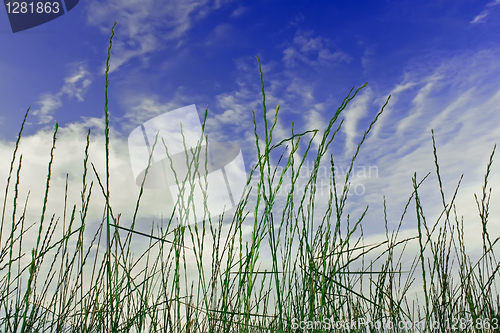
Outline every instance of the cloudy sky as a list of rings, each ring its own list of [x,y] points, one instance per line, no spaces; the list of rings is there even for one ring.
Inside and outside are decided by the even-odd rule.
[[[40,214],[54,125],[58,123],[59,129],[48,213],[62,216],[66,173],[69,180],[69,202],[79,204],[86,132],[92,128],[90,159],[100,174],[104,172],[104,70],[112,24],[117,21],[111,59],[109,97],[111,136],[111,202],[114,211],[123,213],[122,225],[130,221],[138,191],[132,170],[127,140],[133,130],[148,120],[178,108],[195,104],[200,118],[208,105],[207,133],[216,140],[236,143],[240,146],[248,173],[256,155],[252,118],[253,109],[262,132],[262,98],[257,56],[262,64],[269,112],[281,105],[275,136],[276,142],[290,135],[293,120],[295,133],[324,128],[351,89],[367,84],[340,116],[344,122],[329,151],[334,157],[340,175],[347,170],[351,158],[366,129],[391,94],[388,105],[364,143],[355,166],[351,194],[346,210],[356,221],[368,204],[370,209],[363,225],[365,235],[376,237],[383,229],[383,195],[387,201],[389,226],[396,227],[412,190],[412,176],[416,172],[418,181],[431,172],[421,189],[422,203],[428,220],[434,222],[443,208],[435,170],[431,134],[434,130],[446,202],[450,201],[460,176],[465,174],[456,200],[458,217],[463,216],[471,251],[480,245],[479,217],[473,193],[480,195],[488,161],[495,143],[500,143],[500,1],[470,1],[466,0],[350,2],[191,0],[83,0],[71,11],[55,20],[22,32],[12,33],[6,13],[0,14],[0,153],[2,157],[0,177],[5,185],[16,138],[26,111],[31,106],[20,150],[23,154],[19,200],[23,200],[31,189],[29,204],[35,217]],[[141,207],[144,219],[164,213],[163,197],[152,189],[145,193]],[[490,177],[493,203],[499,200],[500,164],[494,160]],[[95,199],[89,219],[98,221],[103,209],[101,190],[94,186]],[[416,227],[414,204],[402,228],[413,236]],[[491,226],[500,226],[499,207],[492,204],[490,218]],[[328,197],[319,195],[318,200],[324,203]],[[149,229],[148,221],[138,228]]]

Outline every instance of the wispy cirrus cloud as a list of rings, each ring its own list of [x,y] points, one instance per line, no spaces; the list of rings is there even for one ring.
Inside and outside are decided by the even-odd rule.
[[[320,36],[316,37],[312,37],[313,31],[303,31],[299,29],[296,34],[291,43],[287,46],[283,52],[283,61],[287,67],[293,67],[299,65],[299,63],[304,63],[311,66],[324,65],[343,62],[349,63],[353,58],[345,52],[341,50],[332,51],[330,48],[331,42],[326,38]]]
[[[207,37],[205,43],[206,46],[210,46],[216,43],[225,39],[229,38],[230,35],[232,30],[234,30],[234,26],[230,24],[226,23],[222,23],[222,24],[217,25]]]
[[[240,6],[234,10],[231,14],[230,17],[234,18],[238,17],[244,13],[246,10],[247,12],[248,7]]]
[[[119,0],[102,1],[94,0],[87,5],[87,24],[97,26],[103,34],[109,34],[111,27],[116,20],[121,28],[117,29],[113,47],[113,56],[110,63],[110,72],[116,70],[132,58],[145,56],[150,53],[165,47],[165,41],[175,41],[178,47],[183,43],[182,38],[192,26],[194,21],[201,19],[231,0],[178,0],[172,1],[150,0],[129,0],[125,1]]]
[[[157,95],[151,94],[140,94],[129,96],[125,98],[124,105],[127,105],[127,109],[123,117],[124,121],[121,123],[124,130],[129,131],[148,120],[162,114],[190,104],[194,103],[192,96],[188,96],[185,91],[184,87],[180,86],[175,92],[173,97],[167,102],[162,102]]]
[[[75,98],[82,103],[84,101],[84,97],[92,81],[92,76],[84,63],[79,63],[75,65],[72,73],[64,79],[64,83],[60,90],[56,93],[49,93],[49,92],[42,94],[40,100],[35,103],[41,106],[32,113],[39,118],[39,124],[45,124],[52,121],[54,112],[63,105],[63,97],[65,96],[69,99]]]
[[[499,5],[500,5],[500,0],[493,0],[486,5],[486,9],[485,9],[479,14],[471,21],[470,20],[470,24],[475,24],[484,22],[484,19],[491,14],[492,8],[493,7]]]
[[[344,112],[344,116],[345,120],[342,130],[346,134],[345,151],[345,155],[352,155],[357,145],[358,144],[353,141],[360,136],[360,134],[364,133],[365,129],[358,129],[359,122],[363,117],[367,115],[368,111],[368,105],[372,102],[373,94],[371,88],[367,87],[352,101],[348,105],[348,106]]]

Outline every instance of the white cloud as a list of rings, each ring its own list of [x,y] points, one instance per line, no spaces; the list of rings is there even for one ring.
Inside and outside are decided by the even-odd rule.
[[[206,40],[205,45],[209,46],[219,41],[226,39],[230,34],[233,28],[232,24],[224,23],[216,26],[212,31],[207,37]]]
[[[234,18],[238,17],[244,13],[246,10],[247,12],[248,7],[240,6],[234,10],[231,14],[230,17]]]
[[[103,34],[110,35],[112,25],[117,22],[113,44],[113,56],[110,63],[110,72],[115,70],[133,58],[145,56],[150,53],[164,47],[166,41],[177,41],[177,45],[182,45],[182,38],[192,26],[194,21],[199,20],[229,1],[217,1],[213,2],[208,0],[178,0],[172,1],[150,0],[119,0],[99,1],[95,0],[89,2],[86,8],[87,14],[87,21],[89,25],[97,26]]]
[[[175,92],[173,97],[167,102],[161,102],[158,96],[153,94],[147,95],[143,94],[139,95],[133,95],[125,97],[124,105],[128,105],[124,115],[124,121],[122,124],[122,129],[129,132],[136,127],[148,120],[166,112],[171,111],[184,106],[195,103],[192,97],[186,95],[184,87],[180,86]],[[203,107],[198,104],[198,108]]]
[[[74,68],[73,73],[64,79],[64,83],[60,90],[56,93],[46,93],[42,94],[40,99],[37,103],[41,107],[34,110],[33,114],[39,117],[39,124],[45,124],[52,121],[54,111],[61,107],[63,104],[62,100],[64,95],[71,100],[75,96],[81,103],[84,99],[84,96],[92,82],[91,75],[87,70],[84,63],[79,63],[73,66]]]
[[[368,107],[372,99],[373,95],[370,87],[369,87],[362,90],[360,95],[357,95],[355,99],[350,102],[345,110],[343,111],[345,120],[341,130],[346,134],[345,155],[352,155],[357,145],[354,141],[356,138],[360,137],[359,133],[364,134],[365,129],[358,130],[358,123],[363,117],[367,115]]]
[[[414,106],[410,111],[410,112],[406,117],[399,121],[397,128],[397,134],[401,135],[400,134],[411,125],[415,125],[417,119],[423,115],[426,111],[426,107],[425,103],[426,103],[432,91],[436,84],[435,79],[431,79],[431,81],[425,84],[425,86],[418,91],[417,95],[413,98],[412,102]]]
[[[375,47],[373,46],[366,46],[363,55],[361,59],[361,65],[363,69],[363,73],[367,74],[366,73],[367,71],[372,68],[373,64],[373,59],[372,57],[375,53]]]
[[[43,124],[47,123],[51,121],[53,117],[52,116],[53,111],[54,111],[62,106],[61,100],[57,93],[56,95],[49,93],[44,93],[41,97],[41,99],[36,103],[40,105],[40,109],[34,111],[33,114],[39,117],[39,124]]]
[[[297,62],[301,62],[311,66],[324,65],[343,62],[349,63],[353,58],[341,50],[331,51],[329,47],[331,43],[329,40],[323,37],[311,37],[313,31],[302,31],[299,29],[296,33],[292,43],[283,51],[284,54],[283,61],[287,67],[293,67],[297,65]]]
[[[400,83],[396,84],[394,88],[389,92],[388,91],[387,96],[381,96],[376,99],[376,101],[378,108],[382,108],[386,101],[388,96],[391,96],[390,102],[388,104],[384,109],[384,113],[378,120],[373,127],[372,131],[372,135],[376,137],[378,136],[381,130],[393,111],[394,107],[393,106],[397,102],[399,94],[404,92],[408,90],[413,87],[417,83],[411,82],[406,82],[409,76],[405,75],[405,79]]]
[[[54,214],[56,219],[63,218],[66,174],[69,173],[68,198],[68,206],[69,213],[75,203],[77,207],[76,211],[78,218],[81,207],[81,196],[84,154],[88,127],[92,129],[90,140],[87,183],[94,182],[90,202],[87,224],[86,243],[89,244],[101,220],[105,201],[92,167],[93,162],[105,187],[105,163],[104,118],[101,118],[90,118],[64,126],[60,126],[58,130],[50,183],[46,220]],[[21,212],[29,190],[29,200],[27,212],[27,222],[40,221],[40,216],[47,178],[47,170],[52,143],[53,129],[43,129],[32,135],[26,135],[22,137],[17,157],[23,154],[18,193],[20,205],[17,210]],[[110,132],[110,202],[115,215],[123,214],[122,225],[130,226],[140,188],[136,184],[132,173],[127,140],[111,127]],[[169,216],[171,209],[167,192],[159,190],[149,190],[144,193],[138,217],[140,221],[148,221],[147,225],[138,224],[138,230],[149,232],[153,218],[161,216]],[[16,160],[7,203],[7,217],[12,216],[12,201],[14,193],[15,175],[18,164]],[[0,142],[0,154],[11,157],[14,149],[14,142]],[[5,160],[0,166],[0,177],[4,186],[8,175],[9,161]],[[26,237],[25,249],[30,249],[34,244],[28,240],[36,240],[35,228]],[[76,225],[80,225],[77,217]]]
[[[485,18],[490,15],[492,10],[491,8],[495,6],[500,4],[500,0],[493,0],[486,5],[486,9],[485,9],[479,14],[471,21],[470,20],[470,24],[475,24],[479,23],[484,22],[484,18]]]
[[[91,182],[93,183],[86,223],[86,230],[83,237],[85,251],[89,246],[102,221],[105,204],[104,196],[93,171],[91,163],[95,165],[101,181],[106,187],[105,167],[104,118],[88,118],[86,120],[59,127],[54,154],[46,213],[42,230],[42,239],[53,219],[52,227],[55,231],[51,243],[58,241],[63,233],[67,231],[72,210],[75,205],[75,219],[72,230],[80,227],[81,197],[84,154],[88,127],[92,128],[90,140],[86,195],[89,194]],[[9,235],[13,211],[14,186],[17,180],[16,175],[20,155],[22,155],[22,165],[19,179],[16,221],[22,216],[26,199],[29,195],[25,218],[25,229],[32,224],[36,224],[23,235],[21,267],[28,265],[31,259],[30,250],[36,247],[37,236],[44,199],[48,166],[52,144],[53,130],[41,130],[34,134],[22,136],[9,189],[6,208],[6,221],[3,229],[2,246]],[[130,227],[140,189],[136,184],[131,169],[127,141],[111,127],[110,132],[110,203],[115,217],[121,214],[120,225]],[[166,190],[146,190],[143,194],[136,222],[135,230],[149,234],[153,222],[156,227],[162,219],[168,220],[172,211],[171,200]],[[149,239],[136,235],[130,249],[132,254],[137,253],[142,254],[148,247]],[[10,166],[10,159],[4,159],[0,166],[1,186],[5,188]],[[2,142],[0,144],[0,156],[11,156],[15,147],[14,142]],[[40,276],[44,274],[50,265],[50,260],[44,262],[40,268]],[[68,173],[67,205],[65,211],[65,181]],[[90,287],[90,274],[86,274],[84,288]],[[74,247],[78,235],[71,237],[69,249]],[[196,269],[194,259],[188,262],[188,270]],[[91,270],[94,260],[92,253],[86,267]],[[95,260],[98,266],[102,254]],[[56,251],[49,253],[50,258]],[[105,238],[101,242],[101,250]],[[190,241],[186,239],[187,247]],[[54,226],[57,220],[59,225]]]
[[[286,88],[286,92],[290,95],[291,98],[301,96],[303,105],[309,105],[314,102],[315,99],[313,93],[313,86],[304,80],[299,77],[292,77],[290,82]]]

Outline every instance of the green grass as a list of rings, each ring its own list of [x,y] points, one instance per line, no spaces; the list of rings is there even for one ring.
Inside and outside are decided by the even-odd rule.
[[[108,83],[109,65],[114,27],[108,51],[105,93],[105,122],[106,174],[102,178],[89,161],[90,129],[84,154],[80,203],[74,203],[67,226],[66,209],[68,202],[64,202],[63,235],[57,240],[54,232],[60,220],[53,215],[49,222],[46,216],[58,130],[57,123],[54,131],[43,204],[40,220],[27,227],[26,219],[27,199],[22,210],[18,209],[20,197],[19,189],[22,155],[18,157],[18,149],[29,110],[22,124],[13,154],[3,203],[0,230],[0,332],[330,332],[343,330],[327,329],[326,320],[331,319],[336,322],[361,320],[403,322],[435,321],[440,326],[462,319],[454,332],[500,331],[488,328],[486,323],[496,323],[500,318],[500,303],[497,288],[499,262],[495,259],[494,246],[499,241],[488,232],[489,202],[488,179],[496,145],[487,166],[482,195],[476,199],[482,232],[483,254],[476,263],[471,261],[465,246],[463,222],[459,220],[454,203],[460,182],[450,202],[445,200],[435,141],[432,133],[437,182],[443,207],[441,216],[435,222],[428,222],[424,215],[419,188],[430,173],[421,179],[414,175],[413,186],[397,228],[391,232],[388,228],[385,199],[383,197],[386,239],[378,244],[365,245],[361,227],[369,207],[356,222],[344,211],[349,191],[348,185],[355,160],[366,137],[389,101],[390,96],[365,133],[352,159],[342,192],[337,192],[334,158],[328,151],[342,125],[339,117],[347,105],[366,84],[347,96],[322,132],[314,130],[296,134],[292,124],[290,137],[277,143],[273,138],[280,106],[274,110],[274,120],[269,124],[263,76],[258,59],[262,87],[263,111],[260,116],[252,111],[258,163],[249,173],[257,182],[248,186],[229,226],[222,223],[222,218],[209,217],[201,223],[187,226],[172,215],[159,225],[152,224],[150,234],[134,230],[143,192],[141,188],[133,216],[123,218],[110,206],[109,138]],[[319,167],[322,161],[330,162],[330,189],[327,212],[318,216],[316,185]],[[105,210],[99,229],[90,231],[95,237],[83,247],[90,199],[101,200]],[[400,239],[400,225],[412,205],[415,209],[418,233],[411,237]],[[301,169],[306,161],[315,161],[304,189],[299,192],[295,187]],[[201,145],[193,152],[194,158],[188,178],[177,183],[178,187],[189,186],[199,175],[197,158]],[[31,226],[37,230],[36,247],[27,253],[22,245]],[[132,250],[132,238],[149,246],[137,259]],[[419,278],[423,297],[415,301],[409,291]],[[278,191],[288,181],[291,185],[284,203],[278,203]],[[297,322],[326,322],[312,329],[296,328]],[[284,168],[279,172],[271,164],[271,155],[279,155]],[[190,207],[177,204],[176,208],[186,217]],[[373,326],[369,331],[403,331]],[[403,256],[415,259],[403,270]],[[320,141],[318,149],[312,150],[312,140],[318,136]],[[411,246],[418,248],[416,256],[404,251]],[[166,149],[164,143],[157,140],[153,149]],[[295,160],[300,145],[306,147],[299,160]],[[6,215],[6,205],[13,205],[12,217]],[[263,117],[264,128],[257,127],[257,117]],[[89,172],[95,173],[97,184],[89,181]],[[21,265],[22,257],[29,258],[29,264]],[[269,259],[262,260],[261,253],[270,253]],[[433,331],[452,331],[442,326]],[[198,274],[191,275],[193,262]],[[251,227],[250,236],[242,229]],[[363,328],[343,331],[367,331]],[[13,195],[7,196],[12,185]]]

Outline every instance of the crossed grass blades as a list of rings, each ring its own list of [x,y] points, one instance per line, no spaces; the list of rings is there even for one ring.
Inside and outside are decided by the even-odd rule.
[[[354,224],[344,212],[353,164],[367,135],[389,101],[390,96],[365,133],[351,161],[342,193],[337,193],[333,154],[329,159],[331,169],[328,208],[323,216],[315,216],[316,183],[319,166],[342,125],[338,118],[347,105],[366,84],[347,96],[322,133],[317,130],[296,134],[292,124],[290,137],[277,143],[273,142],[273,132],[277,123],[279,106],[274,111],[274,121],[269,125],[262,69],[258,58],[262,89],[264,129],[257,125],[256,115],[252,110],[258,163],[250,172],[250,178],[258,171],[257,186],[250,186],[250,179],[229,227],[222,223],[223,217],[206,216],[202,223],[186,226],[173,214],[148,234],[134,230],[143,190],[141,186],[134,214],[122,224],[110,205],[109,143],[108,74],[115,23],[110,40],[106,65],[105,108],[106,173],[102,179],[89,161],[90,129],[83,157],[81,202],[74,204],[69,219],[66,215],[67,195],[64,203],[63,236],[57,240],[54,232],[61,220],[55,214],[47,221],[47,207],[58,128],[57,123],[54,132],[40,221],[26,221],[28,193],[22,211],[18,206],[24,194],[18,192],[23,155],[18,157],[18,149],[29,108],[23,121],[12,157],[3,204],[0,231],[0,330],[6,332],[263,332],[404,331],[398,327],[338,328],[325,326],[326,318],[338,322],[363,320],[422,323],[412,331],[430,331],[429,321],[438,322],[437,331],[450,331],[444,325],[456,325],[454,332],[500,331],[490,325],[499,319],[499,295],[496,287],[499,266],[493,249],[499,238],[492,239],[488,231],[488,213],[491,189],[487,191],[488,179],[496,145],[490,157],[480,198],[476,198],[482,231],[483,254],[476,263],[471,262],[464,243],[463,221],[459,221],[454,203],[460,181],[450,202],[445,200],[434,138],[432,133],[436,171],[443,208],[441,216],[433,224],[426,221],[420,201],[419,188],[428,175],[419,180],[415,174],[412,180],[414,189],[409,198],[396,230],[390,231],[385,217],[386,240],[376,245],[364,245],[362,232],[357,239],[352,235],[360,229],[368,207]],[[103,201],[104,214],[97,230],[89,230],[94,236],[85,249],[83,239],[91,199]],[[405,239],[398,239],[401,224],[410,204],[414,204],[419,234]],[[194,149],[188,178],[176,181],[180,190],[189,190],[199,176],[196,157],[201,148]],[[294,186],[307,157],[314,161],[314,167],[302,193],[298,193]],[[419,251],[407,271],[402,270],[402,258],[407,244],[418,242]],[[287,170],[292,184],[280,213],[276,208],[277,193],[284,182]],[[132,236],[149,243],[149,248],[136,259],[131,250]],[[409,301],[408,291],[419,277],[424,300]],[[281,151],[286,164],[281,173],[271,166],[270,154]],[[25,235],[31,227],[38,230],[35,247],[26,252]],[[259,255],[264,249],[271,252],[271,269],[262,270]],[[187,275],[187,255],[194,256],[198,276]],[[189,215],[190,205],[177,202],[176,209],[184,216]],[[303,140],[307,148],[299,161],[294,156]],[[244,241],[243,222],[251,226],[250,240]],[[320,135],[320,143],[315,153],[311,148],[312,139]],[[96,184],[88,181],[89,171],[95,174],[99,191],[95,194]],[[365,257],[376,253],[376,258],[365,265]],[[6,205],[12,205],[12,216],[6,216]],[[154,149],[167,148],[156,140]],[[28,265],[21,265],[22,257],[30,259]],[[348,232],[340,231],[346,223]],[[457,317],[466,319],[456,324]],[[49,273],[42,275],[42,266]]]

